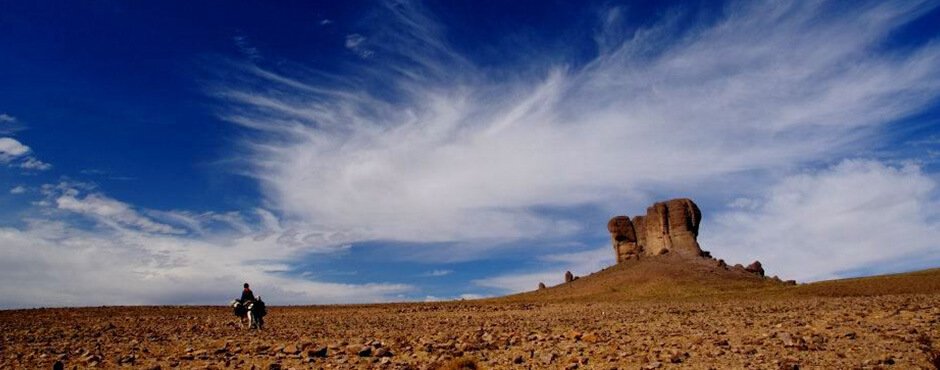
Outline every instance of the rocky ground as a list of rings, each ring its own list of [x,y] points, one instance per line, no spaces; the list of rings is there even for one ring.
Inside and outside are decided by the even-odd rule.
[[[149,369],[191,368],[330,369],[386,368],[391,369],[466,368],[556,369],[780,368],[860,368],[935,369],[940,345],[940,294],[903,294],[872,297],[809,297],[805,296],[636,302],[572,303],[478,302],[309,307],[272,307],[263,332],[247,332],[226,307],[131,307],[0,311],[0,369],[50,368],[60,360],[66,369],[123,367]]]

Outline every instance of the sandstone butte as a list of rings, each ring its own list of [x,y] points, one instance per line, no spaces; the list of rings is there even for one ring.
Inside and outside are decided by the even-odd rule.
[[[603,282],[604,277],[592,275],[591,281],[581,283],[581,292],[571,292],[575,295],[586,295],[599,284],[611,287],[618,284],[635,288],[637,284],[663,285],[667,288],[669,284],[681,285],[685,284],[706,285],[719,283],[746,284],[796,284],[794,280],[782,281],[777,276],[765,277],[763,266],[759,261],[754,261],[746,267],[740,264],[730,266],[723,260],[712,257],[711,253],[703,250],[697,240],[702,216],[701,211],[692,199],[680,198],[655,203],[647,208],[645,214],[631,217],[623,215],[614,217],[609,220],[607,227],[617,265],[614,270],[622,271],[613,281]],[[580,278],[567,271],[564,277],[565,284],[571,283]],[[547,289],[540,283],[539,290]]]

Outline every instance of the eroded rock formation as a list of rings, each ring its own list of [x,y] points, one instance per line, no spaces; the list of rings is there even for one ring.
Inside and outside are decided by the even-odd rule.
[[[639,258],[668,254],[688,258],[699,258],[712,261],[719,268],[753,274],[766,278],[764,269],[760,261],[755,261],[746,267],[740,264],[730,266],[723,260],[712,257],[710,253],[702,250],[697,240],[702,214],[698,207],[691,199],[681,198],[656,203],[647,208],[646,214],[633,217],[623,216],[614,216],[607,224],[617,263]]]
[[[698,230],[701,219],[701,212],[696,204],[690,199],[682,198],[654,204],[647,209],[646,215],[636,216],[631,220],[628,216],[616,216],[609,221],[608,226],[618,263],[633,258],[638,258],[644,255],[651,256],[669,253],[675,253],[685,256],[702,256],[703,253],[697,241]]]

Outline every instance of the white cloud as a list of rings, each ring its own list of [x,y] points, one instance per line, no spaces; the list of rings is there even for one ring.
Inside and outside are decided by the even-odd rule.
[[[703,247],[720,253],[723,258],[740,261],[761,260],[768,273],[801,280],[813,280],[837,277],[840,272],[865,269],[872,273],[891,272],[898,261],[906,261],[908,265],[940,261],[940,205],[935,196],[937,182],[914,165],[894,167],[876,161],[847,160],[828,169],[789,176],[772,187],[756,207],[734,210],[718,215],[712,220],[705,218],[700,237]]]
[[[434,270],[426,272],[418,276],[425,277],[436,277],[445,276],[453,273],[453,271],[451,270],[437,269],[439,270]]]
[[[361,58],[365,59],[369,58],[374,55],[374,52],[366,48],[364,44],[367,38],[359,34],[348,34],[345,39],[345,47],[353,52]]]
[[[29,170],[37,170],[42,171],[50,169],[52,166],[31,156],[24,156],[32,150],[17,140],[9,137],[2,137],[0,140],[0,163],[10,163],[16,161],[20,162],[14,166]],[[14,122],[14,119],[9,122]]]
[[[24,145],[15,139],[6,137],[2,137],[0,140],[0,162],[8,162],[12,159],[23,155],[29,152],[30,150],[28,146]]]
[[[296,304],[387,301],[396,294],[411,291],[412,287],[401,284],[347,284],[327,283],[286,276],[278,272],[287,268],[282,261],[292,256],[270,238],[258,240],[250,236],[201,240],[131,231],[88,232],[60,223],[49,221],[36,221],[26,230],[0,227],[0,279],[16,284],[4,284],[0,289],[4,297],[2,307],[121,304],[171,304],[175,303],[224,304],[239,293],[241,283],[247,281],[271,304]]]
[[[242,282],[250,282],[257,293],[273,304],[300,304],[354,302],[383,302],[415,289],[411,285],[390,283],[345,284],[314,281],[302,276],[289,274],[290,263],[311,252],[337,250],[333,234],[313,236],[297,232],[294,226],[276,219],[270,212],[258,210],[259,217],[268,220],[259,222],[234,214],[225,214],[219,219],[213,213],[198,215],[175,212],[166,213],[188,218],[184,221],[174,220],[179,227],[157,222],[142,215],[159,213],[152,210],[135,210],[132,206],[99,193],[84,194],[91,187],[80,184],[43,185],[43,194],[50,199],[43,207],[56,207],[27,220],[24,228],[0,228],[0,280],[17,283],[0,285],[0,293],[4,298],[0,307],[121,304],[168,304],[179,303],[222,304],[238,294]],[[53,212],[71,212],[104,227],[87,228],[66,218],[59,217]],[[235,227],[217,229],[208,226],[217,219],[244,224],[246,229]],[[194,236],[185,232],[184,226],[198,227],[204,233]]]
[[[346,48],[350,49],[354,49],[360,46],[360,44],[366,40],[364,36],[357,34],[350,34],[346,36],[346,40],[345,44]]]
[[[81,197],[78,190],[70,187],[54,200],[58,209],[69,211],[92,217],[114,228],[121,229],[128,226],[149,233],[184,234],[184,230],[160,223],[141,215],[127,204],[97,193],[89,194]]]
[[[16,186],[10,189],[10,194],[22,194],[26,192],[27,190],[24,186],[20,185],[18,186]]]
[[[847,156],[877,140],[877,128],[923,110],[940,94],[940,44],[930,43],[886,54],[879,52],[883,38],[930,8],[894,3],[861,4],[834,12],[819,3],[742,2],[732,5],[717,23],[695,25],[683,34],[675,19],[666,19],[623,38],[613,28],[603,31],[601,54],[584,66],[559,65],[538,75],[526,66],[509,66],[492,74],[478,68],[446,45],[441,27],[413,4],[391,7],[389,21],[375,41],[356,34],[347,36],[347,47],[360,48],[369,43],[382,62],[362,66],[357,79],[335,84],[328,78],[309,80],[250,67],[242,70],[252,83],[223,86],[214,91],[232,104],[223,118],[258,131],[247,144],[250,174],[261,181],[263,193],[272,206],[289,217],[353,235],[354,239],[424,242],[465,241],[484,249],[493,241],[566,236],[583,226],[577,221],[533,211],[537,208],[611,204],[629,198],[645,203],[651,189],[681,189],[691,196],[705,195],[708,189],[693,190],[697,184],[742,173],[779,173],[827,159]],[[374,85],[383,86],[388,92],[369,94]],[[767,181],[767,175],[755,174],[755,181]],[[536,63],[543,56],[535,55],[526,62]]]
[[[556,285],[564,281],[564,275],[566,271],[571,271],[574,275],[583,276],[600,270],[614,263],[613,252],[610,245],[581,252],[553,254],[540,257],[539,260],[549,263],[551,266],[534,271],[524,272],[515,272],[482,279],[472,281],[478,286],[499,289],[506,293],[514,293],[534,290],[538,287],[538,283],[542,282],[549,286]]]
[[[19,164],[20,168],[31,170],[36,170],[43,171],[51,169],[52,165],[48,163],[39,160],[33,157],[27,157],[24,161]]]
[[[5,113],[1,113],[3,114],[0,114],[0,123],[13,123],[17,121],[18,120],[14,117]]]

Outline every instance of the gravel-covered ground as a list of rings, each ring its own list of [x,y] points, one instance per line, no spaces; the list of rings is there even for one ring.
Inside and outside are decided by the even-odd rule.
[[[67,368],[234,368],[363,368],[422,369],[456,365],[455,359],[478,368],[550,369],[555,368],[608,369],[699,368],[812,368],[841,369],[858,368],[935,369],[932,357],[940,347],[940,294],[908,294],[871,297],[791,297],[704,299],[680,302],[578,303],[469,302],[357,306],[271,307],[264,332],[250,332],[242,328],[228,307],[129,307],[0,311],[0,369],[52,368],[57,360]]]

